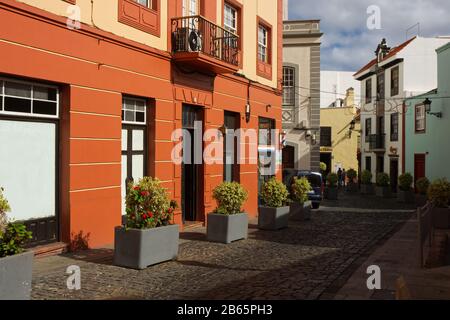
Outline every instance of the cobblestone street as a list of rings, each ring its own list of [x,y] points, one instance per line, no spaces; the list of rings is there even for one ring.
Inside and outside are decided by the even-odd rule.
[[[35,261],[32,299],[330,299],[343,286],[354,270],[359,267],[376,247],[386,240],[411,217],[412,213],[392,199],[381,201],[373,197],[362,198],[356,195],[342,195],[338,203],[327,203],[318,211],[313,212],[311,222],[290,222],[290,228],[276,232],[261,231],[256,228],[256,221],[251,221],[249,239],[226,245],[206,242],[203,228],[193,229],[182,234],[178,260],[157,265],[142,271],[131,270],[112,266],[112,249],[94,250],[39,259]],[[66,284],[67,276],[66,269],[69,265],[78,265],[81,269],[81,291],[68,291]],[[376,206],[384,201],[381,208]]]

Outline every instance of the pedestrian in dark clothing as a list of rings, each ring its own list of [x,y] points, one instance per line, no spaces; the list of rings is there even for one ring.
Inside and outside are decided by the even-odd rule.
[[[347,170],[343,169],[342,174],[342,178],[343,186],[346,187],[346,171]]]
[[[342,185],[342,170],[343,169],[339,168],[337,173],[338,177],[338,187],[340,188]]]

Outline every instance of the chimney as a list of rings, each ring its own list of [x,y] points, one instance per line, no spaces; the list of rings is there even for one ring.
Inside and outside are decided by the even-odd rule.
[[[345,107],[351,107],[355,108],[355,102],[354,104],[355,95],[354,88],[350,88],[346,90]]]
[[[289,20],[289,4],[288,6],[289,0],[283,0],[283,21],[285,21]]]

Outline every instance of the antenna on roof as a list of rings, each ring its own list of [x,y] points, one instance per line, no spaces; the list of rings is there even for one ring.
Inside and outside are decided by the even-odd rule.
[[[409,31],[417,27],[417,36],[420,36],[421,31],[420,22],[417,23],[407,29],[406,30],[406,40],[408,40]]]

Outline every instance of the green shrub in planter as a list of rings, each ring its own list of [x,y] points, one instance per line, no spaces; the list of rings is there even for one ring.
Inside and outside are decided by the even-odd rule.
[[[24,248],[28,240],[32,239],[32,233],[27,230],[25,225],[18,223],[12,223],[8,221],[6,213],[10,211],[10,206],[3,194],[3,188],[0,188],[0,277],[0,300],[20,300],[29,299],[31,291],[32,269],[34,255],[32,251],[25,252]]]
[[[429,186],[428,193],[428,200],[434,204],[433,213],[433,223],[435,228],[444,229],[450,228],[450,208],[448,207],[450,196],[450,184],[446,178],[436,180]]]
[[[443,208],[447,208],[448,206],[450,195],[450,182],[448,182],[448,180],[444,178],[445,179],[439,179],[435,181],[429,186],[428,191],[428,198],[436,207]]]
[[[311,203],[308,198],[308,194],[312,189],[311,185],[306,177],[299,178],[295,177],[291,189],[291,194],[292,202],[290,205],[290,216],[292,220],[302,221],[310,219],[311,207]]]
[[[377,186],[384,187],[388,187],[390,183],[390,178],[388,174],[384,173],[378,173],[377,175],[376,182]]]
[[[305,177],[299,178],[295,177],[291,189],[291,194],[292,200],[301,204],[305,203],[308,199],[308,193],[313,190],[307,178]]]
[[[352,169],[349,169],[346,174],[350,182],[355,182],[353,181],[357,178],[357,174],[356,170]]]
[[[411,174],[409,173],[405,173],[401,175],[400,175],[398,179],[399,181],[399,186],[400,190],[405,191],[410,191],[413,182],[413,178]]]
[[[222,243],[230,243],[234,241],[247,238],[248,232],[248,214],[242,211],[243,204],[248,198],[248,193],[239,183],[233,182],[223,182],[213,190],[213,197],[217,203],[217,207],[215,211],[207,216],[207,240]]]
[[[416,206],[418,207],[422,207],[426,205],[428,200],[427,196],[427,192],[430,185],[430,182],[428,178],[424,177],[417,180],[416,183],[417,194],[415,195],[416,201]]]
[[[373,176],[371,172],[368,170],[364,170],[361,175],[361,183],[364,185],[368,185],[372,184],[372,180]]]
[[[289,193],[286,187],[282,182],[278,181],[274,178],[272,178],[262,185],[260,196],[265,206],[259,206],[258,224],[258,228],[264,230],[276,230],[288,227],[289,216],[290,210],[288,197]]]
[[[337,187],[338,179],[338,175],[335,173],[330,173],[327,177],[327,184],[328,188],[326,190],[326,198],[330,200],[337,200],[338,196],[338,191]]]
[[[163,187],[158,179],[154,179],[150,177],[144,177],[137,184],[131,185],[126,197],[126,205],[127,221],[125,226],[116,227],[115,232],[115,240],[114,263],[117,265],[137,269],[143,269],[147,267],[164,261],[176,259],[178,253],[179,237],[179,226],[172,224],[173,218],[173,214],[177,206],[176,202],[170,201],[167,190]]]
[[[389,187],[390,183],[390,178],[388,174],[384,173],[379,173],[377,174],[376,183],[376,195],[382,197],[386,198],[390,197],[391,193],[391,191]]]
[[[286,187],[283,183],[279,181],[272,177],[269,181],[265,182],[262,186],[260,195],[263,202],[267,207],[277,208],[285,206],[288,204],[288,199],[289,193]]]
[[[426,195],[429,187],[430,186],[430,182],[428,178],[424,177],[419,179],[416,182],[416,187],[419,194]]]
[[[372,182],[373,175],[372,174],[369,170],[364,170],[361,174],[361,194],[369,195],[374,194],[375,191]]]
[[[213,190],[213,199],[215,199],[217,203],[217,208],[214,213],[228,215],[230,215],[242,213],[242,207],[244,203],[248,198],[248,194],[246,190],[238,183],[234,182],[224,182]]]
[[[399,183],[398,199],[400,202],[411,203],[415,200],[413,191],[412,190],[413,178],[411,174],[409,173],[405,173],[401,175],[400,175],[398,179]]]

